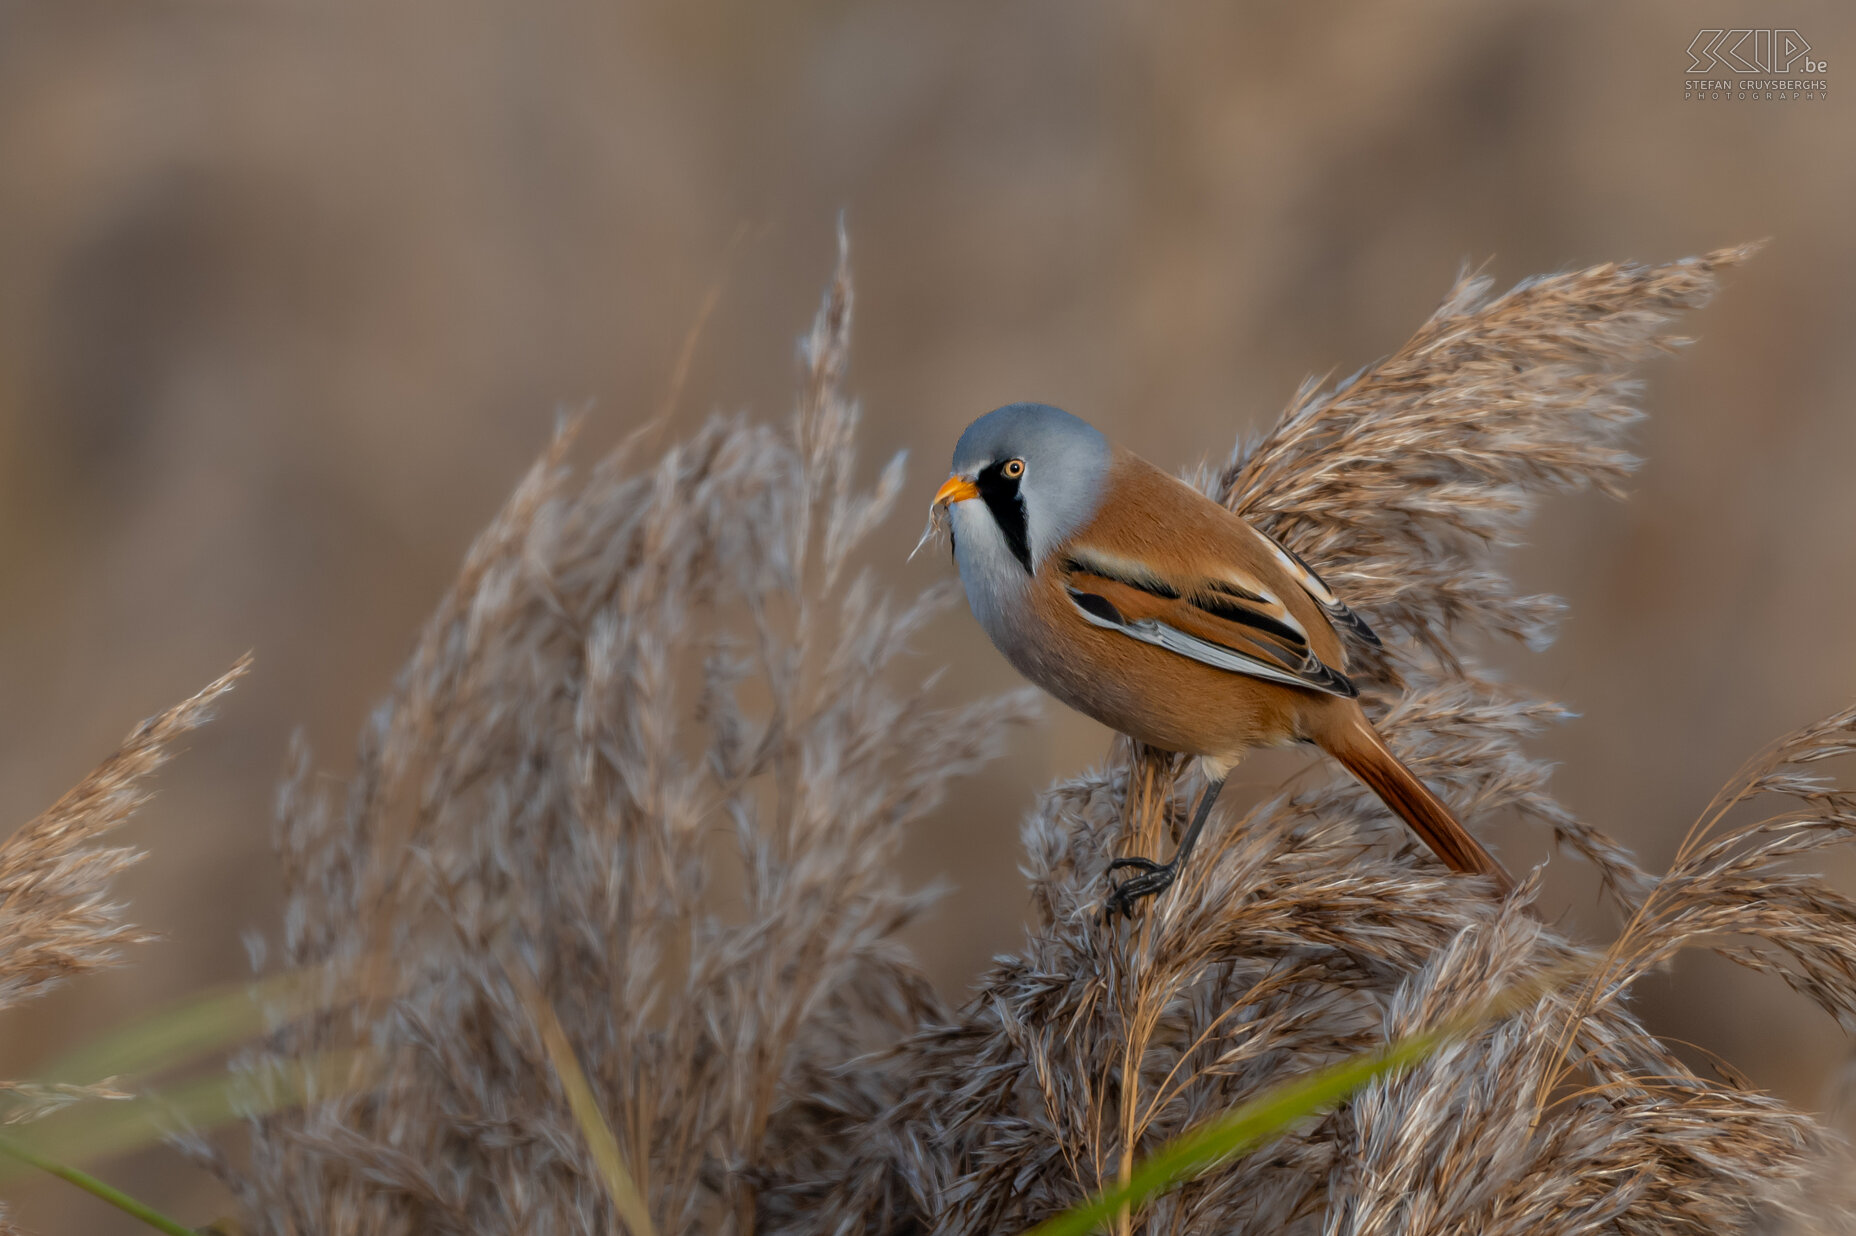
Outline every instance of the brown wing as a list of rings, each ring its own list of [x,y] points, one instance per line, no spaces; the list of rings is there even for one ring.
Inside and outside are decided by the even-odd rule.
[[[1083,620],[1220,669],[1350,698],[1358,693],[1348,678],[1313,655],[1300,624],[1269,596],[1223,580],[1174,583],[1153,578],[1134,581],[1089,569],[1086,553],[1063,561],[1064,584],[1070,600]]]
[[[1134,455],[1120,451],[1108,484],[1115,497],[1054,556],[1072,603],[1084,620],[1218,668],[1345,697],[1358,694],[1344,673],[1344,649],[1332,623],[1335,616],[1358,622],[1304,563],[1216,503]]]

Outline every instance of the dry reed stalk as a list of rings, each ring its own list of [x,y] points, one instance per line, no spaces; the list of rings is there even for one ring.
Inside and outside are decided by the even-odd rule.
[[[252,661],[248,655],[196,695],[138,726],[115,752],[42,813],[0,842],[0,1011],[37,997],[69,980],[119,963],[122,947],[149,938],[123,918],[125,907],[111,898],[114,878],[141,858],[141,851],[106,840],[151,796],[147,780],[167,761],[180,738],[210,719],[213,706],[247,671]],[[122,1097],[112,1085],[0,1081],[0,1125],[35,1120],[82,1099]],[[0,1231],[10,1230],[0,1206]]]
[[[1616,494],[1631,465],[1620,438],[1636,414],[1629,373],[1746,249],[1660,266],[1608,266],[1526,282],[1502,297],[1466,278],[1403,350],[1331,390],[1304,389],[1275,429],[1200,482],[1305,556],[1387,636],[1370,699],[1393,746],[1472,823],[1506,811],[1537,821],[1595,864],[1632,923],[1610,955],[1561,939],[1526,912],[1526,892],[1502,905],[1436,868],[1358,787],[1337,781],[1284,793],[1213,830],[1183,883],[1131,924],[1101,920],[1104,866],[1117,852],[1153,850],[1188,791],[1173,760],[1119,746],[1102,769],[1052,786],[1025,827],[1034,923],[957,1010],[939,1000],[895,945],[894,930],[922,907],[889,870],[895,836],[1030,707],[1023,696],[942,713],[888,687],[891,659],[941,596],[898,607],[851,569],[851,553],[901,483],[894,463],[869,495],[852,489],[855,410],[842,396],[851,292],[842,264],[803,350],[800,409],[789,432],[719,421],[633,477],[618,456],[573,483],[558,441],[479,542],[362,741],[345,806],[314,794],[302,753],[281,799],[279,839],[290,887],[282,954],[291,965],[387,958],[398,997],[339,1016],[280,1022],[267,1051],[286,1058],[362,1037],[386,1059],[384,1084],[253,1123],[250,1171],[226,1171],[256,1232],[616,1231],[597,1171],[497,956],[509,948],[540,976],[658,1227],[668,1232],[978,1233],[1021,1229],[1118,1178],[1145,1149],[1289,1076],[1400,1034],[1446,1025],[1500,993],[1566,967],[1607,966],[1602,985],[1541,998],[1295,1134],[1183,1186],[1120,1224],[1147,1232],[1715,1232],[1834,1213],[1811,1205],[1836,1141],[1810,1118],[1732,1082],[1694,1075],[1623,1006],[1630,982],[1683,946],[1733,932],[1756,942],[1728,955],[1781,974],[1845,1022],[1856,1016],[1856,909],[1779,861],[1850,837],[1851,798],[1784,770],[1848,744],[1847,717],[1783,744],[1721,800],[1786,792],[1804,805],[1774,822],[1706,835],[1659,882],[1610,839],[1554,802],[1522,741],[1562,712],[1485,674],[1461,649],[1490,633],[1543,644],[1558,602],[1514,593],[1499,558],[1543,495],[1588,487]]]

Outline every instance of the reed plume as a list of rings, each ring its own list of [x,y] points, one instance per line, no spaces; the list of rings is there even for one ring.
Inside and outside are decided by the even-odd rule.
[[[211,718],[213,706],[250,667],[250,657],[243,657],[228,672],[190,698],[139,725],[113,753],[48,808],[0,842],[0,1011],[36,998],[73,979],[120,963],[123,947],[149,938],[124,917],[126,907],[112,896],[114,879],[143,856],[140,850],[112,842],[110,838],[150,797],[149,778],[169,760],[176,742]],[[120,1097],[108,1081],[81,1084],[0,1079],[0,1126],[29,1122],[85,1098]],[[11,1230],[0,1204],[0,1231]]]
[[[1627,925],[1607,950],[1565,939],[1527,912],[1528,888],[1503,904],[1418,853],[1370,795],[1343,781],[1297,784],[1211,831],[1180,884],[1130,924],[1100,915],[1108,860],[1155,850],[1193,788],[1171,757],[1118,745],[1099,769],[1051,787],[1024,828],[1033,922],[958,1006],[931,990],[894,937],[926,904],[893,871],[895,839],[1032,708],[1024,694],[943,710],[898,683],[897,654],[948,594],[896,602],[856,568],[856,549],[899,492],[900,460],[861,490],[852,453],[857,410],[842,394],[852,295],[843,261],[803,348],[799,408],[784,430],[718,419],[647,467],[635,441],[576,480],[563,431],[477,543],[363,736],[343,800],[320,793],[300,746],[280,798],[278,841],[288,885],[281,960],[333,973],[328,1013],[278,1021],[259,1059],[296,1060],[354,1041],[375,1047],[377,1078],[251,1125],[248,1167],[209,1154],[258,1233],[605,1232],[622,1228],[512,974],[533,974],[571,1044],[658,1231],[972,1233],[1021,1229],[1123,1176],[1145,1149],[1285,1078],[1398,1034],[1442,1025],[1522,981],[1572,969],[1588,973],[1279,1142],[1207,1173],[1119,1222],[1122,1232],[1709,1232],[1837,1223],[1837,1140],[1818,1123],[1731,1077],[1701,1077],[1646,1031],[1626,1004],[1632,982],[1685,946],[1735,937],[1726,954],[1799,987],[1846,1026],[1856,1017],[1856,907],[1787,862],[1850,839],[1856,797],[1799,771],[1852,746],[1848,713],[1782,743],[1733,782],[1669,873],[1655,877],[1599,828],[1558,805],[1524,741],[1563,710],[1493,678],[1464,650],[1495,635],[1543,645],[1559,603],[1515,593],[1500,559],[1544,495],[1586,487],[1617,495],[1632,465],[1622,437],[1637,413],[1631,371],[1748,249],[1658,266],[1600,266],[1491,293],[1487,279],[1465,278],[1403,349],[1341,384],[1302,390],[1276,427],[1197,482],[1297,550],[1387,638],[1365,675],[1376,720],[1397,752],[1470,823],[1518,812],[1597,866]],[[1727,808],[1778,794],[1798,804],[1761,823],[1725,828]]]
[[[627,472],[629,445],[576,480],[566,465],[572,430],[562,431],[473,549],[362,739],[344,802],[320,795],[300,747],[280,799],[278,840],[288,883],[282,961],[334,967],[329,995],[386,988],[394,997],[277,1029],[266,1054],[287,1059],[359,1041],[377,1046],[386,1075],[377,1087],[255,1123],[250,1171],[226,1169],[257,1231],[610,1231],[616,1221],[510,969],[532,972],[582,1061],[630,1171],[666,1232],[750,1226],[780,1156],[774,1126],[798,1079],[945,1014],[893,937],[927,902],[892,869],[900,832],[1000,745],[1001,728],[1030,714],[1029,693],[953,708],[933,707],[893,663],[950,594],[946,587],[904,604],[883,593],[851,556],[900,492],[900,457],[866,490],[855,478],[856,407],[841,394],[853,304],[842,267],[804,344],[799,407],[784,430],[719,419],[636,475]]]

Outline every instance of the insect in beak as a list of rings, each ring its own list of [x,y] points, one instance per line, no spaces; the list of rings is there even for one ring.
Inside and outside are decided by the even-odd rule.
[[[932,503],[928,523],[921,537],[907,559],[911,561],[922,548],[948,527],[950,522],[948,512],[950,504],[979,496],[977,486],[970,480],[956,475],[949,478],[938,490]]]

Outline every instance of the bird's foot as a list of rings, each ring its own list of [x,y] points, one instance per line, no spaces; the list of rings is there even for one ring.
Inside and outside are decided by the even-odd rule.
[[[1144,858],[1117,859],[1109,865],[1110,873],[1121,867],[1138,868],[1142,873],[1113,885],[1106,904],[1107,916],[1111,919],[1118,914],[1132,918],[1133,904],[1142,899],[1154,896],[1164,891],[1174,883],[1177,875],[1177,863],[1160,864]]]

